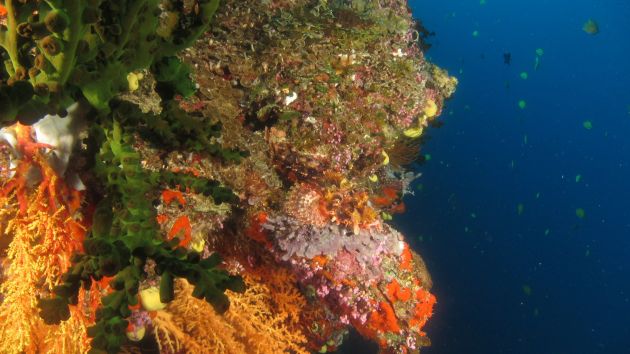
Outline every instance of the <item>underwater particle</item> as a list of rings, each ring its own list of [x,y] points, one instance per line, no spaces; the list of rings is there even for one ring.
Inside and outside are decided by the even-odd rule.
[[[582,208],[577,208],[575,212],[577,217],[581,219],[583,219],[585,216],[585,210]]]
[[[532,289],[530,285],[526,284],[524,284],[523,286],[522,284],[522,289],[523,293],[527,296],[531,296],[532,292]]]
[[[521,109],[525,109],[527,105],[526,101],[524,100],[519,100],[518,103],[519,108]]]
[[[584,24],[582,28],[582,30],[586,33],[590,35],[595,35],[599,33],[599,28],[598,24],[595,20],[591,19],[588,19]]]
[[[540,192],[537,192],[535,196],[536,199],[539,199],[540,197]]]
[[[525,134],[523,138],[523,142],[525,145],[528,144],[528,138],[526,134]]]
[[[593,127],[592,122],[589,120],[587,120],[583,122],[583,127],[588,130],[591,130]]]
[[[522,215],[524,211],[524,205],[521,203],[520,202],[517,206],[517,211],[518,215]]]
[[[548,236],[550,232],[550,230],[548,227],[546,230],[545,228],[544,235],[547,236]]]
[[[486,5],[486,0],[480,0],[479,4],[482,5]]]
[[[511,160],[510,164],[510,168],[513,169],[514,169],[515,165],[515,161],[513,160]]]
[[[430,161],[432,158],[431,154],[428,154],[428,153],[424,155],[425,162],[426,161]]]
[[[533,312],[533,316],[536,317],[540,316],[539,315],[539,309],[537,308],[535,308]]]
[[[519,75],[521,79],[526,80],[528,79],[528,73],[524,71],[519,74]]]
[[[472,33],[473,38],[474,37],[478,37],[479,36],[479,32],[478,30],[474,30]]]
[[[542,48],[537,48],[535,52],[536,54],[534,68],[534,70],[538,70],[539,67],[541,63],[541,57],[543,56],[544,52]]]
[[[581,174],[577,174],[579,175],[576,175],[575,180],[576,183],[579,183],[580,182],[582,177]]]
[[[424,187],[425,186],[421,183],[419,183],[416,188],[416,190],[421,191],[423,191]]]
[[[590,248],[587,248],[585,252],[585,257],[589,257],[591,252],[590,253]]]
[[[469,232],[469,228],[466,226],[464,229],[464,230],[467,234]]]
[[[471,218],[476,219],[477,216],[476,213],[472,212],[470,215]]]

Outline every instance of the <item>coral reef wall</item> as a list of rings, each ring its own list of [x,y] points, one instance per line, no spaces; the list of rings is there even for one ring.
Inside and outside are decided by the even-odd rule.
[[[415,352],[431,343],[422,327],[432,315],[436,299],[430,292],[432,280],[422,259],[387,221],[406,210],[403,200],[416,176],[408,167],[419,157],[423,131],[440,115],[446,99],[454,93],[457,80],[424,58],[423,28],[412,19],[406,0],[223,0],[208,31],[178,56],[188,67],[164,59],[147,70],[137,70],[127,76],[129,88],[108,105],[108,119],[96,120],[97,130],[84,129],[82,135],[96,135],[100,144],[96,148],[88,142],[74,144],[67,172],[54,172],[46,158],[47,150],[23,124],[4,128],[1,141],[0,242],[3,256],[0,315],[0,352],[99,352],[158,350],[163,353],[299,353],[335,351],[352,327],[387,353]],[[81,292],[62,303],[70,312],[56,315],[64,321],[50,321],[51,303],[39,301],[46,322],[38,316],[38,300],[77,286],[79,281],[63,273],[98,260],[101,272],[81,280]],[[177,12],[162,7],[157,34],[167,36],[188,17],[177,17]],[[197,90],[170,85],[165,91],[166,72],[193,77]],[[124,246],[108,235],[150,234],[153,242]],[[115,271],[104,272],[110,262],[117,264]],[[115,330],[123,330],[124,337],[110,336]],[[41,178],[28,178],[34,168]]]

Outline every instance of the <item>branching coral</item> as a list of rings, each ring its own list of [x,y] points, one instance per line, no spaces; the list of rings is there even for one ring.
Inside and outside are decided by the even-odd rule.
[[[192,287],[183,281],[178,283],[178,298],[169,305],[164,313],[159,313],[154,320],[158,342],[166,353],[173,353],[183,351],[192,353],[308,353],[304,348],[305,338],[295,326],[296,318],[288,315],[282,308],[278,308],[273,300],[273,290],[267,285],[247,280],[248,289],[242,294],[229,293],[231,305],[231,309],[222,316],[217,315],[210,305],[191,296]]]
[[[0,237],[10,240],[7,252],[8,268],[5,279],[0,288],[4,297],[3,305],[0,309],[0,351],[4,353],[35,352],[45,352],[54,353],[61,349],[65,352],[84,352],[89,348],[85,330],[90,321],[80,308],[72,309],[72,320],[59,326],[46,326],[37,314],[37,297],[46,295],[59,283],[61,274],[69,268],[71,255],[80,249],[86,228],[77,220],[81,197],[79,192],[68,187],[52,168],[43,153],[38,150],[39,145],[32,140],[29,127],[18,125],[13,128],[16,139],[15,153],[22,156],[16,164],[16,173],[2,184],[0,191],[0,201],[3,205]]]

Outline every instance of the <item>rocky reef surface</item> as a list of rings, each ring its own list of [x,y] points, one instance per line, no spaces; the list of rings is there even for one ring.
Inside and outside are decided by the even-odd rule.
[[[416,352],[431,343],[422,328],[432,315],[436,299],[430,292],[432,281],[423,260],[387,222],[406,209],[403,200],[416,176],[408,166],[419,158],[423,133],[442,112],[446,99],[452,95],[458,81],[423,57],[425,29],[412,19],[406,0],[228,0],[222,1],[155,1],[153,12],[142,15],[131,0],[117,6],[96,1],[101,16],[123,13],[156,18],[137,20],[173,48],[147,44],[148,65],[129,65],[134,57],[119,56],[122,65],[99,51],[92,65],[79,65],[75,72],[90,73],[91,79],[69,80],[52,100],[32,90],[33,100],[56,116],[20,120],[22,108],[6,112],[0,138],[1,187],[0,244],[3,256],[0,315],[0,352],[74,353],[93,352],[231,353],[283,353],[332,352],[341,345],[350,327],[388,353]],[[2,75],[3,98],[20,107],[12,92],[27,89],[15,68]],[[112,87],[98,82],[107,70],[120,70],[126,87]],[[121,43],[115,21],[102,17],[94,26]],[[59,87],[58,76],[54,85],[31,72],[31,87]],[[9,34],[13,1],[0,2]],[[72,38],[65,33],[57,39],[67,48]],[[67,101],[78,101],[78,108],[63,109]],[[46,45],[33,36],[35,52]],[[211,26],[203,19],[216,9]],[[73,23],[70,10],[62,21]],[[42,51],[40,61],[54,57]]]

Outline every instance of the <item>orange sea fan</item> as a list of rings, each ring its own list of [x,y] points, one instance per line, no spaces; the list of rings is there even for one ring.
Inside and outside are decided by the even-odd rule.
[[[89,349],[86,331],[89,322],[78,309],[73,307],[71,319],[58,326],[46,326],[38,315],[37,297],[48,294],[53,286],[58,284],[61,274],[67,270],[72,252],[80,247],[82,234],[76,235],[80,227],[68,228],[75,222],[65,217],[67,212],[64,206],[54,212],[47,210],[47,199],[41,189],[28,197],[29,206],[25,213],[16,212],[13,217],[1,231],[0,237],[11,239],[7,252],[8,269],[5,274],[6,278],[0,287],[4,297],[3,305],[0,309],[0,353],[58,353],[60,348],[66,353],[83,353]]]
[[[419,159],[420,153],[420,148],[422,141],[421,139],[414,139],[404,137],[397,139],[387,151],[390,161],[390,165],[394,167],[399,169],[414,162]]]
[[[230,299],[230,309],[223,315],[218,315],[207,302],[192,297],[192,286],[183,280],[178,282],[178,295],[164,312],[159,312],[153,320],[156,338],[163,353],[176,353],[181,352],[217,354],[224,353],[309,353],[304,347],[306,340],[304,335],[291,324],[292,321],[287,314],[274,306],[271,294],[272,290],[267,286],[253,281],[246,277],[247,291],[242,294],[228,292]]]
[[[257,273],[248,272],[248,277],[257,282],[265,285],[270,290],[269,295],[273,305],[277,309],[282,313],[286,314],[291,324],[295,325],[299,320],[303,308],[307,306],[307,301],[297,287],[297,280],[294,274],[284,267],[269,264],[253,271]]]
[[[72,309],[72,319],[59,326],[46,326],[38,315],[37,298],[48,295],[53,287],[59,283],[61,275],[69,268],[71,254],[81,248],[85,229],[76,219],[81,196],[77,191],[71,190],[53,170],[40,150],[41,145],[32,140],[29,127],[17,125],[15,129],[18,141],[17,148],[23,156],[17,163],[15,174],[0,185],[0,203],[5,206],[0,212],[0,238],[7,242],[5,278],[0,288],[5,298],[0,309],[0,353],[57,353],[62,350],[66,353],[83,353],[89,349],[86,331],[89,322],[77,308]],[[33,181],[31,176],[40,176],[39,181]]]

